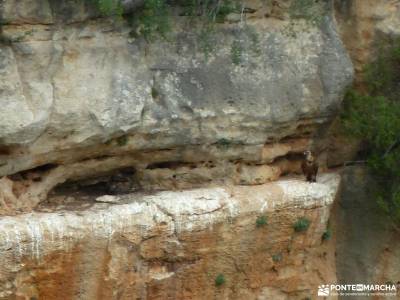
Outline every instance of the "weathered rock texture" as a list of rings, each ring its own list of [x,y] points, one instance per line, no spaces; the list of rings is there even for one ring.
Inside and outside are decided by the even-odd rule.
[[[174,15],[170,39],[146,43],[126,21],[103,17],[86,1],[9,0],[1,2],[0,87],[0,227],[0,299],[301,299],[314,296],[318,284],[336,281],[333,248],[321,240],[339,181],[337,175],[321,174],[314,185],[294,179],[279,180],[280,176],[299,172],[302,152],[309,148],[323,152],[328,125],[338,111],[345,88],[352,82],[352,64],[337,33],[330,1],[315,1],[318,18],[303,11],[293,14],[291,0],[246,2],[246,15],[232,14],[208,37],[198,37],[199,30],[185,17]],[[303,215],[311,221],[311,227],[305,233],[294,233],[293,225]],[[243,43],[239,64],[232,63],[233,41]],[[268,225],[256,227],[256,218],[262,215],[268,216]],[[219,273],[225,275],[226,283],[216,288],[214,280]],[[135,10],[142,1],[123,1],[129,10]],[[204,42],[215,45],[215,49],[205,57]],[[36,212],[21,214],[35,208]]]
[[[248,14],[247,27],[236,23],[222,23],[210,38],[215,47],[207,59],[201,49],[201,41],[186,17],[174,17],[174,28],[168,41],[159,40],[149,44],[142,38],[129,38],[131,29],[122,21],[98,18],[94,10],[79,1],[73,5],[66,1],[4,1],[2,5],[2,33],[0,81],[2,92],[0,118],[0,175],[9,175],[33,169],[20,176],[4,179],[1,183],[10,192],[2,197],[2,210],[9,213],[18,209],[29,209],[46,199],[48,192],[60,183],[95,173],[130,166],[138,171],[139,181],[151,187],[168,188],[169,173],[157,170],[157,163],[178,162],[181,166],[203,168],[188,180],[191,184],[222,178],[245,184],[261,183],[276,179],[282,174],[298,170],[298,157],[289,157],[294,163],[287,163],[289,154],[299,153],[315,144],[324,133],[323,123],[328,123],[337,112],[345,88],[352,80],[352,65],[337,34],[330,7],[325,8],[326,13],[317,24],[301,19],[290,18],[290,1],[256,2],[247,3],[254,13]],[[232,41],[238,38],[245,44],[240,65],[232,64]],[[246,29],[257,37],[255,43],[244,33]]]
[[[350,55],[354,65],[355,71],[355,82],[358,87],[362,87],[363,81],[362,74],[367,64],[373,60],[387,41],[395,39],[400,36],[400,1],[396,0],[391,1],[381,0],[354,0],[350,1],[344,0],[335,0],[335,6],[336,18],[342,40]]]
[[[70,212],[65,210],[51,213],[34,213],[0,219],[0,299],[275,299],[301,299],[315,296],[318,282],[336,282],[334,267],[334,254],[321,238],[326,229],[331,205],[338,190],[339,176],[332,174],[325,174],[319,178],[319,182],[310,184],[298,179],[288,179],[253,187],[228,187],[206,188],[177,192],[161,192],[151,195],[137,195],[113,196],[119,204],[98,204],[85,211]],[[305,233],[296,233],[292,225],[301,217],[307,217],[312,223]],[[215,277],[222,273],[227,281],[218,288],[215,284]],[[267,224],[257,227],[256,222],[258,216],[267,216]]]
[[[335,0],[334,3],[336,20],[340,37],[352,60],[355,71],[353,88],[359,91],[364,92],[366,88],[365,77],[365,71],[370,63],[379,55],[386,46],[391,45],[400,38],[400,0],[389,1],[383,0]],[[339,121],[336,121],[331,128],[327,143],[327,165],[331,167],[342,165],[347,162],[355,160],[360,149],[360,141],[346,136],[340,128]]]

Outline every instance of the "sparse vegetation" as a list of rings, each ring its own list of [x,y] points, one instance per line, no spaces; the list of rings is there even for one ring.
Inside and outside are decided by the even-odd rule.
[[[304,0],[295,0],[297,1],[292,1],[289,10],[290,17],[294,19],[299,18],[305,19],[306,21],[311,23],[311,24],[319,26],[327,12],[326,1]]]
[[[242,62],[243,48],[239,40],[235,40],[232,42],[231,49],[231,57],[233,64],[238,65]]]
[[[215,285],[218,287],[222,285],[226,282],[225,276],[222,274],[218,274],[215,279]]]
[[[142,37],[149,42],[154,41],[158,36],[167,40],[172,29],[171,10],[171,3],[164,0],[145,0],[143,7],[139,10],[129,14],[124,14],[123,7],[120,0],[85,0],[88,2],[94,4],[102,15],[107,16],[121,17],[124,16],[132,27],[131,36],[135,38]],[[215,0],[205,1],[181,0],[174,4],[181,11],[181,15],[188,16],[191,23],[190,25],[196,33],[198,48],[203,52],[206,62],[217,45],[215,25],[224,21],[227,15],[234,12],[241,13],[243,8],[242,0]],[[240,32],[248,37],[246,40],[236,37],[232,43],[231,52],[232,63],[239,65],[242,61],[242,54],[245,49],[249,48],[253,54],[258,55],[261,53],[259,40],[257,32],[251,27],[240,22],[238,26]]]
[[[277,262],[275,263],[282,261],[283,255],[282,257],[282,253],[279,253],[272,255],[272,258],[273,262]]]
[[[122,136],[117,138],[116,141],[118,146],[122,146],[121,147],[126,145],[128,141],[128,139],[126,135],[124,135]]]
[[[296,232],[303,232],[307,231],[310,225],[310,220],[304,217],[300,217],[294,224],[293,227]]]
[[[268,221],[267,216],[263,215],[258,217],[257,216],[256,223],[256,227],[262,227],[266,225],[267,225]]]
[[[400,39],[391,42],[389,47],[380,49],[379,53],[374,62],[367,66],[365,73],[366,92],[362,93],[352,90],[346,94],[342,118],[342,122],[345,132],[360,139],[364,142],[363,155],[374,178],[375,186],[371,186],[372,192],[375,196],[379,205],[392,219],[397,226],[400,224],[400,75],[398,71],[400,67]]]
[[[330,240],[332,233],[330,228],[328,227],[322,235],[322,241],[325,241]]]
[[[137,26],[138,28],[137,33],[141,34],[147,41],[154,40],[158,35],[166,39],[168,33],[171,29],[171,25],[168,6],[166,0],[145,0],[143,9],[140,13]]]
[[[227,149],[231,145],[231,141],[225,138],[223,138],[219,139],[216,143],[217,147],[219,148],[223,148]]]
[[[123,9],[120,0],[86,0],[86,1],[94,4],[100,12],[102,15],[109,16],[113,16],[111,15],[117,16],[121,16],[123,12]]]

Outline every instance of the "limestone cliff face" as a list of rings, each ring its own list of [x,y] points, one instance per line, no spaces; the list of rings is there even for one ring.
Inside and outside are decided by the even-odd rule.
[[[374,180],[365,167],[352,167],[344,168],[342,175],[342,185],[340,195],[331,218],[336,224],[336,260],[337,278],[339,283],[354,282],[388,282],[399,283],[400,274],[399,247],[399,231],[394,229],[378,205],[370,187],[374,185]],[[335,0],[335,13],[340,35],[344,44],[350,55],[355,69],[355,89],[364,89],[363,71],[368,64],[375,59],[385,45],[400,38],[400,0],[390,1],[379,0],[375,1],[363,0],[344,1]],[[330,140],[334,145],[331,160],[333,164],[351,159],[359,148],[355,142],[344,138],[343,135],[338,134]]]
[[[0,219],[0,299],[275,299],[303,299],[315,296],[318,282],[336,282],[333,248],[321,237],[326,230],[331,206],[338,188],[339,176],[332,174],[325,174],[319,178],[319,182],[311,184],[294,179],[284,180],[255,187],[227,187],[207,188],[176,192],[166,191],[150,195],[109,196],[119,204],[98,204],[83,211],[61,211],[49,213],[35,213]],[[312,223],[306,232],[295,232],[293,225],[300,217],[307,218]],[[216,287],[215,280],[220,273],[224,276],[225,283]],[[267,224],[255,225],[259,216],[267,216]]]
[[[174,18],[174,29],[169,41],[159,40],[149,44],[142,38],[129,38],[130,27],[122,21],[94,18],[95,14],[83,1],[73,6],[67,2],[33,1],[23,5],[18,1],[7,1],[2,4],[2,37],[7,42],[1,45],[2,107],[0,114],[0,138],[1,148],[0,175],[9,175],[29,170],[35,174],[0,182],[6,192],[2,202],[3,210],[30,209],[47,198],[47,193],[60,183],[128,166],[135,168],[140,185],[146,187],[171,188],[170,177],[174,175],[180,178],[191,168],[190,177],[179,181],[185,186],[222,179],[244,184],[261,183],[276,179],[282,174],[298,170],[298,163],[287,162],[287,154],[300,153],[314,143],[325,130],[317,131],[336,114],[345,88],[352,80],[352,65],[337,34],[330,7],[326,7],[326,14],[317,25],[302,19],[290,19],[288,11],[291,2],[285,1],[269,4],[253,2],[247,4],[255,12],[249,14],[246,28],[256,35],[258,42],[254,45],[243,36],[245,46],[240,65],[232,64],[231,44],[235,37],[242,37],[241,24],[227,22],[218,26],[211,38],[216,47],[206,60],[195,33],[188,28],[188,20],[183,17]],[[175,162],[174,174],[161,169],[159,165],[168,162]]]
[[[0,299],[301,299],[314,296],[318,284],[336,281],[333,247],[321,238],[327,227],[330,208],[338,189],[339,179],[335,174],[321,174],[315,184],[306,183],[298,175],[303,151],[310,148],[318,152],[323,167],[326,130],[338,111],[345,88],[352,82],[353,67],[338,35],[330,1],[316,2],[318,12],[323,12],[317,23],[290,12],[293,1],[246,1],[246,24],[239,24],[240,15],[229,15],[224,23],[217,25],[210,41],[216,48],[206,57],[195,29],[190,27],[187,18],[175,15],[170,39],[148,43],[142,38],[131,38],[132,28],[124,21],[101,17],[86,1],[1,1],[0,95]],[[232,63],[232,43],[239,38],[243,43],[240,64]],[[301,217],[307,218],[312,224],[305,232],[294,232],[293,225]],[[217,288],[215,281],[217,274],[222,274],[227,281]],[[257,227],[256,219],[267,216],[267,224]],[[136,9],[132,1],[124,1],[132,10]],[[253,35],[252,42],[243,30],[249,30]]]
[[[400,0],[389,1],[383,0],[372,1],[368,0],[334,0],[335,17],[340,37],[352,60],[355,72],[353,88],[361,91],[365,90],[364,72],[368,66],[379,54],[386,46],[400,38]],[[332,134],[330,134],[329,141],[328,159],[327,164],[330,166],[337,166],[341,165],[346,161],[350,161],[354,160],[360,147],[359,141],[350,138],[343,135],[337,127],[332,126]]]

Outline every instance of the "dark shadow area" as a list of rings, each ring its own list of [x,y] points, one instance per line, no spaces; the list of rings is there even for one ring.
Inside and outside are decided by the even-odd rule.
[[[335,205],[332,218],[335,222],[336,240],[336,263],[338,284],[345,284],[358,283],[373,284],[397,283],[400,279],[400,271],[397,267],[400,263],[400,235],[392,227],[389,219],[380,208],[370,188],[374,183],[366,168],[362,166],[350,166],[343,169],[342,174],[342,183],[339,198]],[[365,296],[353,296],[348,298],[360,300],[369,298]]]

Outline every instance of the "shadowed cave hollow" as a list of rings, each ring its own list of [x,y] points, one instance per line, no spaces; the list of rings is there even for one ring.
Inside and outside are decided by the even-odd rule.
[[[64,208],[76,209],[80,208],[84,209],[89,207],[95,203],[97,198],[104,195],[123,195],[138,192],[141,190],[136,177],[136,169],[133,167],[125,167],[100,174],[96,174],[83,179],[76,180],[70,179],[63,183],[58,185],[51,190],[46,200],[39,204],[38,211],[42,210]]]

